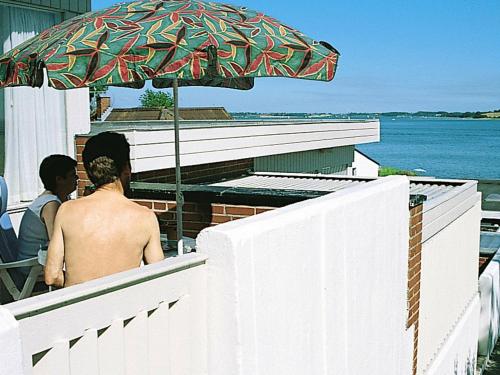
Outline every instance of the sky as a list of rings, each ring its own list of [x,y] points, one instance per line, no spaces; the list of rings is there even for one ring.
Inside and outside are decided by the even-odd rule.
[[[500,0],[320,0],[298,1],[230,0],[229,3],[264,12],[297,29],[314,39],[327,41],[341,53],[335,78],[332,83],[280,78],[263,78],[255,80],[255,87],[249,91],[243,91],[202,87],[180,88],[179,102],[181,107],[206,106],[222,106],[233,112],[312,112],[333,113],[407,111],[486,111],[500,108]],[[112,88],[107,92],[112,98],[113,107],[138,107],[141,90]],[[116,4],[116,0],[92,0],[92,9],[96,10]]]

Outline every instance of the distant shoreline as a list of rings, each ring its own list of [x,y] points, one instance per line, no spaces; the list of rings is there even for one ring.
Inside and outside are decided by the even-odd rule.
[[[452,113],[446,112],[418,112],[414,113],[404,112],[365,113],[296,113],[292,112],[288,113],[284,112],[269,113],[247,112],[231,112],[231,115],[236,119],[254,118],[261,119],[364,119],[397,118],[401,119],[408,118],[436,119],[457,120],[500,120],[500,112],[495,111],[493,112],[475,113],[470,112],[460,113],[456,112]],[[498,116],[492,116],[489,114],[498,114]]]

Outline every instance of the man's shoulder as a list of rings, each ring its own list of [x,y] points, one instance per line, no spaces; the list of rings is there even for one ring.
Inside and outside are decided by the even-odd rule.
[[[149,208],[138,203],[132,200],[128,200],[130,209],[131,209],[137,212],[138,215],[145,216],[154,216],[154,212]]]
[[[84,198],[78,198],[80,199],[70,200],[66,201],[61,204],[58,210],[58,215],[62,217],[74,214],[81,210],[86,204],[86,202],[84,202]]]
[[[91,196],[88,196],[65,202],[61,205],[62,211],[67,213],[67,215],[79,215],[85,212],[99,211],[112,209],[115,215],[126,214],[131,214],[140,218],[155,217],[154,212],[148,208],[124,197],[119,197],[111,200],[101,198],[97,199]]]

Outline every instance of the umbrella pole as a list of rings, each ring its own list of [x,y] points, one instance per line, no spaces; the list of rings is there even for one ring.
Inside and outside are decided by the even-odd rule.
[[[182,214],[184,201],[181,189],[181,181],[180,158],[180,150],[179,127],[179,119],[178,96],[178,80],[176,76],[173,80],[173,88],[174,110],[174,123],[175,145],[175,160],[176,190],[176,210],[177,232],[177,245],[178,255],[183,255],[183,227]]]

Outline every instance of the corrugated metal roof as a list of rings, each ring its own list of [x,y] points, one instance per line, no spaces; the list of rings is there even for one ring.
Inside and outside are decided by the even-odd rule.
[[[252,188],[286,190],[319,191],[332,192],[366,183],[375,179],[357,178],[348,178],[328,176],[315,177],[309,176],[303,176],[270,175],[258,174],[212,184],[209,186]],[[444,194],[456,187],[456,183],[450,183],[434,180],[432,181],[412,181],[410,184],[410,194],[416,194],[425,195],[428,201]]]
[[[450,191],[457,186],[454,184],[440,183],[436,181],[432,183],[418,182],[410,182],[410,194],[419,194],[427,196],[427,200],[433,199]]]

